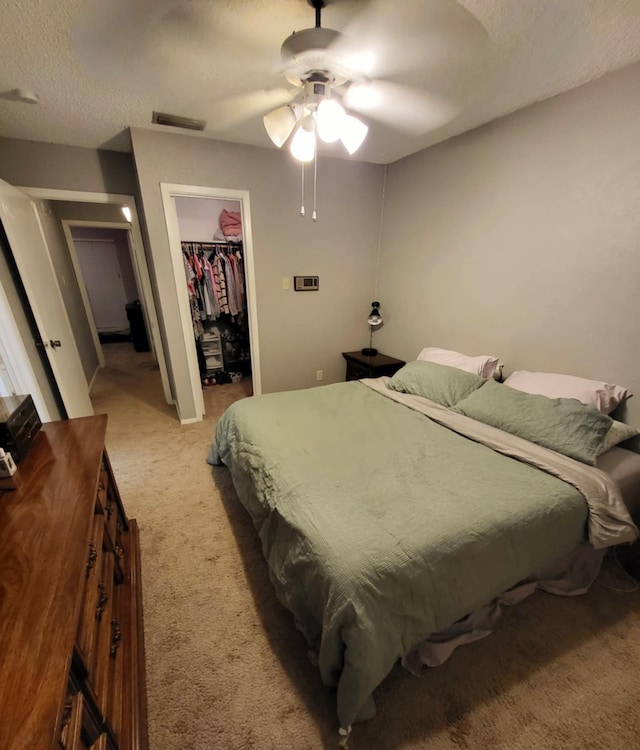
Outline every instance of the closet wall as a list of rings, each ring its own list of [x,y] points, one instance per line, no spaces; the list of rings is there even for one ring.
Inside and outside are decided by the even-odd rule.
[[[241,235],[235,234],[235,229],[223,228],[220,220],[222,215],[242,215],[241,201],[192,197],[175,197],[175,204],[183,253],[186,263],[186,274],[192,279],[191,295],[196,288],[195,298],[192,304],[192,314],[195,318],[194,335],[198,334],[199,345],[198,350],[201,374],[204,381],[222,384],[251,374],[251,360],[244,264],[244,251]],[[214,286],[192,278],[195,269],[209,279],[208,274],[213,274]],[[221,276],[226,304],[222,307],[216,297],[220,291],[217,281]]]

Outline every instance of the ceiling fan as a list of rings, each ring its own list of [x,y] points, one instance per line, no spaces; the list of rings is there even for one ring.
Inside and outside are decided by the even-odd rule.
[[[325,0],[306,0],[315,11],[315,26],[294,32],[284,40],[281,48],[282,74],[294,88],[289,91],[289,102],[264,115],[262,122],[273,144],[281,148],[289,139],[292,155],[301,162],[311,161],[315,156],[317,140],[327,143],[341,142],[350,155],[356,152],[367,135],[368,125],[350,112],[367,116],[405,131],[420,134],[436,128],[451,120],[457,113],[456,102],[421,88],[412,88],[393,81],[374,77],[376,49],[374,44],[369,47],[357,47],[358,38],[321,25],[322,10],[326,5]],[[484,40],[484,30],[472,16],[453,1],[431,0],[431,10],[438,7],[463,18],[465,23],[463,42]],[[424,39],[424,49],[405,50],[408,62],[420,67],[429,57],[429,39]],[[366,34],[366,41],[371,41],[371,34]]]
[[[372,122],[416,136],[434,130],[453,119],[465,104],[473,81],[474,63],[486,53],[488,36],[479,21],[463,6],[468,0],[339,0],[305,0],[315,13],[315,25],[292,33],[283,41],[277,75],[283,82],[274,87],[274,50],[270,34],[282,25],[282,14],[273,14],[274,5],[253,0],[129,0],[87,0],[75,18],[72,37],[75,53],[94,77],[115,79],[132,92],[143,91],[171,107],[192,107],[196,96],[197,117],[211,121],[213,130],[221,134],[261,116],[270,139],[278,148],[288,144],[298,160],[311,160],[319,143],[341,141],[350,155],[361,145]],[[276,6],[300,22],[300,0],[281,0]],[[254,83],[254,91],[228,96],[229,89],[242,86],[243,81]],[[321,15],[325,7],[340,30],[322,26]]]
[[[289,83],[296,87],[291,93],[292,102],[265,114],[262,121],[271,140],[277,147],[282,147],[292,134],[291,151],[294,157],[303,162],[310,161],[314,158],[316,149],[316,136],[326,143],[333,143],[340,139],[350,155],[356,152],[362,143],[368,131],[368,126],[361,120],[348,113],[340,103],[341,95],[349,92],[350,87],[342,91],[342,87],[362,79],[363,75],[331,49],[343,39],[341,32],[321,26],[321,12],[325,5],[325,0],[306,0],[315,10],[315,26],[291,34],[283,43],[281,49],[284,76]]]

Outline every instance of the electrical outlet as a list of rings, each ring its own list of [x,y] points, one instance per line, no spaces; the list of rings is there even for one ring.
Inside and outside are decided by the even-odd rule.
[[[290,289],[290,278],[288,277],[282,277],[282,289],[286,290]]]
[[[322,381],[323,379],[323,371],[321,370],[317,370],[316,373],[316,380],[318,381]]]

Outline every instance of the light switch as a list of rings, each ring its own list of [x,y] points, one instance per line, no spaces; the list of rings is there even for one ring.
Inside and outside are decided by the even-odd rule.
[[[282,277],[282,289],[286,290],[290,289],[290,279],[287,275],[287,277]]]

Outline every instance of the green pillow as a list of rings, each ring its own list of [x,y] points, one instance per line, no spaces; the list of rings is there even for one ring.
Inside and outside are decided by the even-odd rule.
[[[388,383],[388,387],[393,390],[424,397],[447,407],[453,406],[484,384],[486,379],[474,374],[450,366],[424,361],[417,360],[408,363],[395,373]]]
[[[455,406],[455,411],[590,465],[594,465],[613,420],[595,408],[570,398],[555,398],[519,391],[494,381],[488,382]]]

